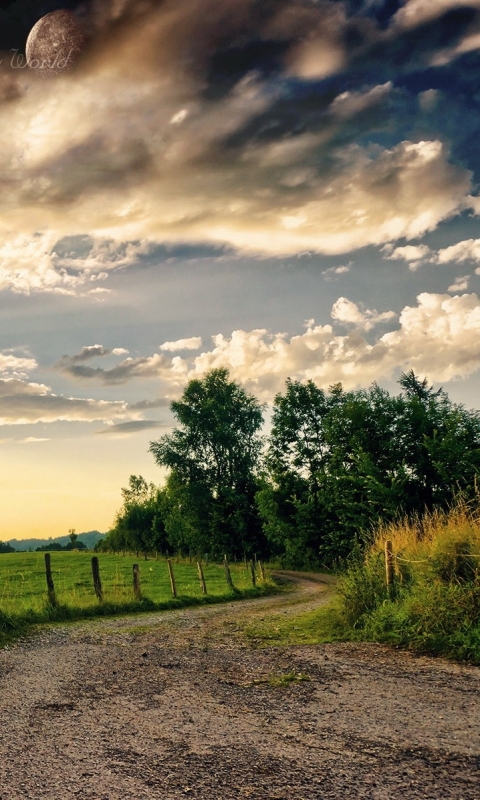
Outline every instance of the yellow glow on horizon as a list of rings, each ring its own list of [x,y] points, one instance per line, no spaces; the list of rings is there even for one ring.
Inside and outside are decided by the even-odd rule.
[[[0,495],[2,499],[2,511],[0,525],[0,540],[55,537],[68,534],[69,528],[75,528],[78,533],[94,530],[105,532],[112,526],[116,512],[121,506],[121,487],[127,485],[130,474],[141,474],[149,481],[160,484],[163,476],[148,452],[148,442],[144,436],[123,437],[113,440],[108,437],[92,435],[68,441],[62,439],[24,444],[4,441],[0,446],[0,459],[3,463],[0,478]]]

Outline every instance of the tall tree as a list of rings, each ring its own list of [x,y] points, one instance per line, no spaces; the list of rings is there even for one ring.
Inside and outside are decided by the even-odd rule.
[[[235,555],[250,554],[261,547],[261,527],[254,499],[257,488],[257,472],[262,444],[259,433],[263,422],[262,407],[255,397],[246,393],[242,387],[230,379],[228,369],[213,369],[200,379],[190,380],[180,400],[172,402],[171,409],[180,426],[156,442],[152,442],[150,448],[158,465],[169,468],[172,476],[170,490],[176,497],[177,521],[183,517],[188,526],[177,525],[179,539],[185,539],[186,529],[190,548],[218,555],[225,552]]]
[[[410,371],[400,377],[401,395],[394,397],[374,384],[367,390],[345,392],[340,385],[334,385],[327,394],[310,382],[303,384],[287,381],[285,394],[275,397],[272,431],[267,459],[268,479],[257,498],[267,534],[279,553],[292,564],[330,562],[349,553],[356,539],[363,536],[378,520],[447,505],[458,491],[472,492],[480,466],[480,419],[478,414],[453,403],[443,390],[435,390]]]

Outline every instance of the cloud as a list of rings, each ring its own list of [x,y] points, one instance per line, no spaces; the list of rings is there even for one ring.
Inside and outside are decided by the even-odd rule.
[[[121,348],[108,349],[99,344],[83,346],[80,352],[71,356],[65,355],[61,357],[59,361],[55,364],[55,368],[61,371],[67,371],[82,365],[94,358],[104,357],[112,355],[119,356],[128,354],[128,350]]]
[[[71,362],[68,356],[62,357],[55,367],[71,377],[82,380],[99,380],[106,385],[112,385],[125,383],[135,378],[160,378],[166,373],[170,375],[175,371],[175,363],[182,364],[181,359],[178,357],[170,362],[167,357],[160,354],[155,354],[150,357],[127,358],[113,367],[106,369],[99,367],[92,367],[81,363]],[[183,371],[183,366],[179,367],[179,376]]]
[[[182,339],[171,342],[166,342],[160,346],[160,351],[170,351],[191,350],[195,350],[199,349],[202,345],[202,341],[201,337],[190,337],[192,338]]]
[[[475,293],[454,296],[424,292],[417,297],[417,305],[404,307],[393,330],[382,334],[374,329],[381,323],[388,322],[392,325],[396,315],[390,311],[364,310],[343,296],[333,305],[331,313],[333,324],[317,325],[314,320],[307,321],[305,332],[296,335],[259,329],[234,331],[229,337],[219,333],[212,337],[212,347],[197,355],[169,358],[156,355],[137,360],[129,370],[128,364],[119,365],[113,381],[110,370],[99,370],[89,375],[102,383],[123,382],[134,379],[156,376],[163,388],[164,397],[177,397],[189,379],[202,376],[208,370],[219,367],[228,367],[233,378],[265,400],[271,400],[276,393],[282,390],[286,379],[312,380],[325,387],[340,381],[348,388],[367,385],[373,381],[393,377],[397,371],[411,368],[435,381],[447,381],[470,375],[480,367],[480,300]],[[128,407],[132,412],[166,405],[167,399],[156,401],[143,401]],[[348,325],[350,329],[347,333],[337,329],[337,325]],[[138,370],[138,362],[148,365],[148,371]]]
[[[356,304],[344,297],[340,297],[335,303],[332,308],[331,315],[333,319],[343,323],[352,324],[369,331],[378,324],[384,322],[394,319],[397,315],[393,311],[384,312],[379,314],[375,311],[369,310],[362,311]]]
[[[35,359],[28,357],[18,357],[9,352],[0,352],[0,378],[23,378],[37,368],[37,363]]]
[[[465,292],[468,288],[469,280],[471,276],[467,275],[465,276],[460,276],[455,279],[455,282],[448,287],[447,291],[452,292]]]
[[[434,0],[408,0],[402,6],[393,18],[393,25],[398,28],[409,29],[431,21],[452,10],[467,7],[480,9],[480,0]]]
[[[162,427],[162,423],[157,421],[143,420],[137,420],[121,423],[113,424],[102,430],[96,431],[96,434],[105,435],[126,435],[157,428]]]
[[[48,423],[58,421],[80,421],[84,422],[113,420],[134,416],[139,412],[131,411],[126,403],[122,401],[114,401],[86,399],[54,394],[50,387],[43,384],[33,383],[18,379],[0,379],[0,425],[9,425],[32,424],[41,422]]]
[[[409,90],[394,88],[398,71],[417,70],[427,44],[415,39],[414,55],[404,58],[412,25],[433,17],[424,2],[405,3],[386,30],[378,28],[368,3],[351,16],[342,2],[286,0],[259,5],[253,0],[194,0],[132,3],[111,1],[90,5],[91,47],[74,72],[48,82],[6,63],[1,65],[0,74],[17,88],[12,100],[0,104],[0,168],[2,175],[0,246],[0,287],[19,292],[85,293],[98,301],[108,291],[92,284],[105,280],[111,269],[127,268],[152,255],[158,242],[226,245],[242,251],[280,255],[309,251],[333,254],[420,236],[466,208],[472,185],[472,174],[453,157],[445,144],[452,137],[432,131],[423,141],[410,141]],[[451,3],[435,4],[436,12],[456,6]],[[292,93],[292,75],[301,89]],[[432,105],[426,89],[422,105]]]
[[[88,290],[89,283],[106,280],[109,271],[135,265],[141,257],[149,252],[153,245],[149,242],[115,242],[108,238],[96,238],[89,236],[59,237],[58,233],[54,232],[13,235],[0,227],[0,290],[8,288],[16,293],[47,292],[70,295],[75,294],[78,287],[85,287],[87,294],[105,293],[109,290],[98,287]]]
[[[405,260],[409,265],[409,270],[416,271],[422,262],[433,260],[434,254],[427,245],[410,245],[394,248],[390,245],[386,245],[382,250],[388,260]]]
[[[322,276],[323,274],[325,280],[328,281],[335,280],[340,276],[349,273],[352,265],[351,261],[348,265],[341,265],[336,267],[332,267],[322,271]]]
[[[463,263],[466,261],[480,262],[480,239],[470,239],[468,240],[464,240],[453,245],[438,251],[437,258],[438,262],[442,264],[451,262],[458,263]]]
[[[446,381],[470,375],[480,367],[480,300],[476,294],[456,296],[423,293],[418,296],[416,306],[406,306],[400,314],[398,328],[371,341],[365,337],[361,325],[345,336],[336,335],[331,325],[316,325],[310,322],[305,333],[295,336],[271,333],[265,330],[236,331],[228,338],[221,336],[214,337],[214,348],[196,358],[190,368],[188,377],[197,376],[214,367],[229,367],[232,376],[265,399],[271,399],[276,392],[281,391],[287,377],[302,380],[311,379],[324,387],[340,381],[348,388],[367,385],[372,381],[392,377],[396,371],[413,368],[417,373],[426,374],[434,381]]]

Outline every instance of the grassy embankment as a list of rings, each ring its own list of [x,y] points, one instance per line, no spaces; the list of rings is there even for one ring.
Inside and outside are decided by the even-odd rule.
[[[340,576],[336,594],[330,604],[314,612],[265,626],[251,626],[250,636],[270,644],[306,644],[322,642],[358,640],[381,642],[427,654],[439,655],[480,664],[480,508],[460,503],[448,513],[434,513],[414,523],[404,523],[380,527],[373,543],[364,557],[356,561]],[[384,545],[387,540],[392,541],[395,558],[395,581],[390,596],[386,587]]]
[[[173,566],[177,588],[177,599],[173,599],[167,565],[164,559],[143,561],[127,555],[98,554],[104,599],[100,604],[94,594],[91,567],[91,554],[82,552],[51,552],[51,564],[57,602],[55,607],[47,602],[44,553],[17,553],[0,555],[0,644],[24,631],[31,625],[59,620],[70,620],[109,615],[151,611],[257,596],[275,591],[275,585],[267,579],[264,583],[258,576],[257,588],[253,589],[250,572],[243,564],[231,564],[230,569],[236,592],[227,589],[224,567],[216,564],[203,565],[208,595],[202,595],[196,565],[187,561],[173,562]],[[132,584],[133,563],[140,564],[141,600],[134,600]]]

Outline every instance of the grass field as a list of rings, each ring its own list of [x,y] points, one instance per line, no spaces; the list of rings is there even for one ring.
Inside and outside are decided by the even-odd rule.
[[[178,599],[173,601],[167,564],[164,558],[143,560],[128,555],[98,554],[104,602],[99,604],[94,592],[91,565],[92,553],[74,552],[51,552],[51,565],[58,608],[52,609],[48,603],[44,553],[16,553],[0,555],[0,638],[30,623],[44,622],[50,619],[82,618],[99,614],[118,613],[172,607],[259,594],[273,590],[273,586],[259,578],[257,588],[253,589],[250,572],[242,563],[229,565],[236,592],[232,593],[227,585],[223,565],[210,564],[203,567],[208,595],[206,599],[202,594],[196,564],[186,561],[172,562],[177,588]],[[142,601],[135,600],[133,592],[133,563],[139,563]]]

